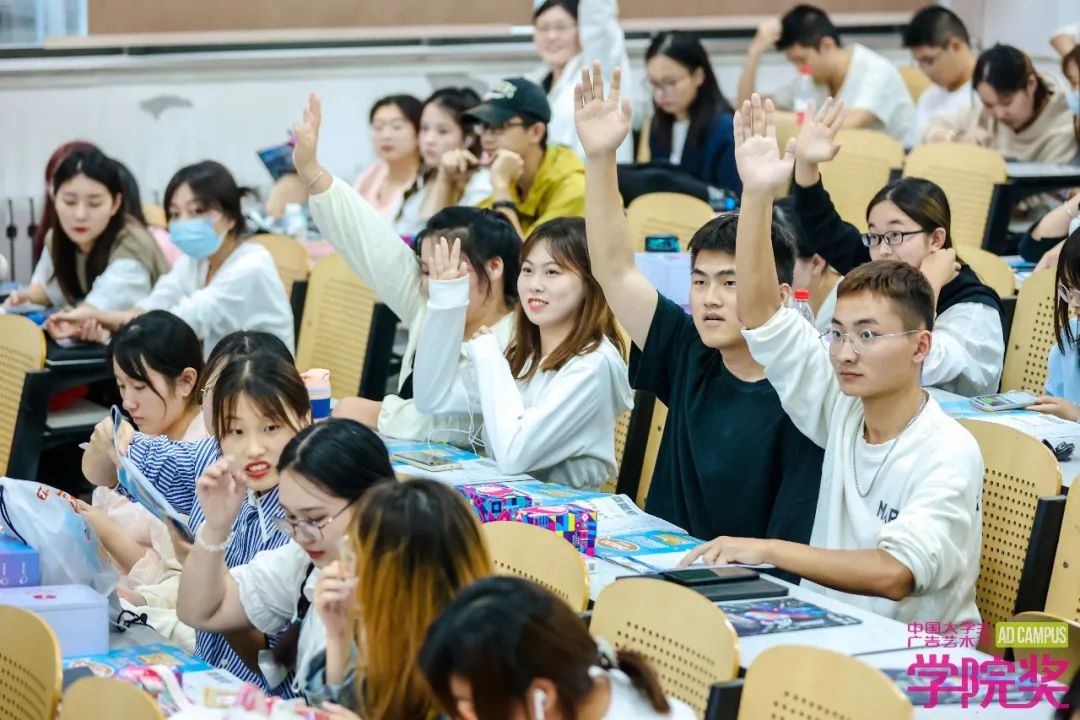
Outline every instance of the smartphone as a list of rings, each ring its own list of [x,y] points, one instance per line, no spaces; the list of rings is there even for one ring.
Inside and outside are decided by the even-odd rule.
[[[1010,392],[978,396],[970,399],[971,405],[977,409],[988,412],[1011,410],[1026,408],[1036,402],[1037,396],[1027,391]]]
[[[416,452],[405,452],[397,453],[393,456],[399,460],[415,467],[429,471],[438,472],[456,469],[460,469],[460,464],[448,460],[436,451],[418,451]]]
[[[758,572],[748,568],[733,566],[720,567],[690,568],[663,571],[662,575],[667,579],[689,587],[696,587],[721,583],[756,580],[760,577]]]
[[[648,235],[645,239],[645,252],[662,252],[677,253],[681,251],[681,247],[677,236],[673,235]]]

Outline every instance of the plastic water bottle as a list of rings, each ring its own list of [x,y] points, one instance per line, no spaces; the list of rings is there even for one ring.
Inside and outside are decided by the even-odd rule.
[[[283,220],[284,229],[286,234],[291,236],[302,242],[307,239],[307,220],[302,207],[299,203],[290,203],[286,205]]]
[[[807,111],[809,106],[815,99],[815,87],[809,66],[804,65],[799,68],[799,77],[796,84],[794,102],[794,109],[797,125],[802,126],[805,120]]]
[[[795,310],[812,325],[816,324],[814,312],[810,304],[810,291],[806,289],[794,289],[795,306]]]

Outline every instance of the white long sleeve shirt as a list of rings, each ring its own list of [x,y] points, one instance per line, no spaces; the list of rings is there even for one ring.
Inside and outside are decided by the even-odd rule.
[[[189,324],[202,341],[204,354],[208,356],[217,342],[230,333],[241,330],[267,331],[280,338],[290,350],[294,351],[294,330],[292,309],[269,251],[261,245],[251,242],[241,242],[207,283],[208,261],[184,255],[178,258],[171,271],[160,278],[150,295],[139,302],[138,306],[146,310],[163,309],[171,312]]]
[[[606,79],[610,80],[610,74],[616,66],[622,68],[622,94],[636,101],[642,95],[633,81],[632,67],[627,54],[625,35],[619,23],[618,0],[581,0],[578,11],[578,30],[582,52],[570,60],[547,94],[552,116],[548,124],[548,142],[568,146],[584,160],[585,154],[577,135],[574,117],[574,87],[581,79],[581,70],[597,59],[602,62]],[[617,150],[617,161],[621,163],[634,162],[633,138],[629,136]],[[541,86],[552,68],[545,63],[525,77]],[[634,117],[644,117],[636,104]]]
[[[426,300],[420,288],[421,270],[413,250],[403,242],[391,225],[345,181],[335,178],[329,190],[310,196],[309,207],[319,228],[356,274],[375,291],[381,301],[391,309],[408,330],[408,341],[403,357],[399,380],[399,391],[413,370],[414,357],[427,310]],[[461,446],[470,446],[469,429],[478,430],[482,421],[479,412],[472,418],[468,411],[427,414],[418,410],[413,400],[387,394],[383,399],[377,428],[384,436],[411,440],[448,442]],[[513,332],[513,314],[509,313],[490,328],[503,346],[507,345]],[[459,335],[457,356],[459,364],[467,361]]]
[[[979,570],[982,523],[981,502],[984,464],[976,440],[930,397],[920,417],[895,440],[872,446],[863,439],[864,413],[862,399],[843,395],[827,352],[820,346],[815,329],[793,310],[782,309],[761,327],[743,332],[755,361],[761,363],[785,410],[799,430],[825,450],[822,480],[810,546],[836,550],[883,549],[911,570],[915,582],[912,594],[900,601],[842,593],[804,580],[806,587],[885,616],[905,622],[935,620],[946,622],[980,621],[975,601],[975,585]],[[852,466],[857,465],[866,497],[862,497],[855,484]]]
[[[456,361],[462,341],[469,291],[469,276],[451,281],[430,281],[428,309],[415,359],[414,394],[418,409],[429,412],[482,412],[485,442],[500,471],[508,475],[528,473],[548,482],[593,489],[615,476],[614,425],[619,415],[633,406],[626,363],[617,348],[605,338],[595,351],[573,357],[558,371],[538,371],[528,380],[515,380],[504,354],[505,347],[492,334],[465,343],[470,365],[464,368]]]
[[[415,192],[404,200],[393,221],[394,231],[400,236],[415,237],[425,227],[428,217],[423,216],[422,207],[430,188],[430,184],[424,184],[422,177],[418,180],[419,186]],[[490,171],[486,168],[480,168],[473,173],[463,189],[462,196],[453,204],[459,206],[475,207],[483,200],[491,196],[492,191],[491,186]]]
[[[923,365],[922,382],[925,387],[937,387],[965,397],[970,397],[997,392],[1003,367],[1005,348],[999,313],[992,307],[979,303],[967,302],[954,305],[941,312],[935,319],[932,348]],[[820,332],[830,329],[838,285],[833,289],[815,317],[815,324]]]
[[[101,310],[129,310],[150,294],[152,286],[151,274],[148,268],[133,258],[120,258],[110,262],[99,276],[95,278],[89,291],[82,302],[93,306]],[[50,252],[46,250],[41,256],[34,270],[30,284],[39,284],[45,291],[53,307],[63,307],[68,304],[66,299],[55,276],[55,271]]]

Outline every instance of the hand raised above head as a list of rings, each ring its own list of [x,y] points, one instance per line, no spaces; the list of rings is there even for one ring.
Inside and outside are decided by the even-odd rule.
[[[782,153],[777,145],[773,103],[771,98],[763,102],[756,92],[734,115],[734,131],[736,164],[744,186],[744,194],[766,194],[775,195],[788,181],[794,165],[794,138],[789,139]]]
[[[578,135],[587,156],[591,157],[606,154],[614,154],[629,134],[631,127],[631,105],[629,97],[621,97],[621,68],[615,67],[609,94],[605,100],[601,63],[595,62],[591,71],[587,68],[582,69],[581,82],[575,86],[575,122]]]

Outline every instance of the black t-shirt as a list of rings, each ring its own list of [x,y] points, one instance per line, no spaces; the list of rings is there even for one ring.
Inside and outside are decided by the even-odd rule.
[[[685,528],[693,536],[708,540],[720,535],[781,539],[804,543],[809,542],[820,484],[823,451],[798,431],[783,410],[775,390],[767,380],[743,382],[726,370],[719,352],[703,344],[690,316],[669,300],[660,296],[644,349],[630,366],[631,385],[655,394],[669,409],[645,510]]]

